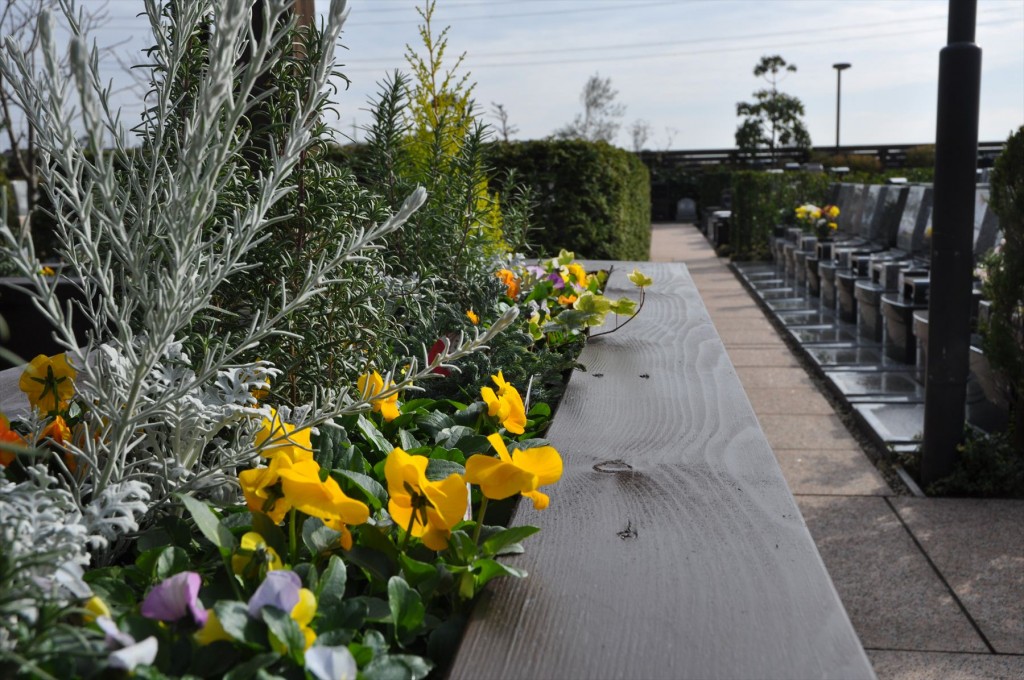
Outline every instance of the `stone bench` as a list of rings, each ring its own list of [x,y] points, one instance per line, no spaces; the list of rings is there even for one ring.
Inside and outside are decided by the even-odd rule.
[[[475,607],[450,674],[450,678],[752,678],[873,677],[873,671],[842,606],[692,279],[683,264],[638,264],[654,281],[641,314],[617,333],[589,340],[579,360],[585,368],[574,372],[547,436],[563,455],[566,469],[547,510],[536,512],[529,503],[519,503],[511,524],[533,524],[542,528],[509,563],[529,572],[529,578],[492,581]],[[635,290],[625,279],[635,263],[590,263],[612,268],[607,294],[617,297]]]

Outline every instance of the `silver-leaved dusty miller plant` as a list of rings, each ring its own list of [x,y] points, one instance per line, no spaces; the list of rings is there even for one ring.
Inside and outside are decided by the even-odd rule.
[[[1,250],[30,281],[24,288],[50,323],[78,373],[74,385],[84,405],[84,435],[65,445],[77,461],[75,474],[66,468],[59,479],[75,508],[62,521],[103,564],[116,552],[118,540],[135,530],[175,493],[193,493],[222,502],[238,500],[235,472],[255,458],[252,418],[262,414],[249,392],[265,386],[275,369],[261,362],[245,362],[242,356],[279,332],[283,321],[331,285],[344,285],[341,268],[405,222],[427,199],[422,187],[413,192],[392,217],[370,228],[356,229],[333,250],[309,261],[301,281],[289,290],[282,284],[276,307],[254,301],[249,326],[235,337],[224,337],[203,356],[187,357],[178,341],[196,315],[212,309],[213,294],[222,284],[258,266],[260,248],[275,220],[267,218],[276,203],[294,189],[288,177],[311,141],[311,131],[327,95],[334,51],[345,16],[345,0],[332,0],[321,35],[323,55],[280,140],[270,151],[271,168],[255,179],[245,157],[249,137],[247,121],[261,98],[256,89],[290,40],[289,0],[263,2],[265,36],[250,33],[251,2],[244,0],[177,0],[169,12],[156,0],[144,0],[156,47],[146,56],[154,66],[152,87],[142,121],[129,132],[111,107],[98,71],[98,57],[79,30],[72,0],[60,0],[71,31],[69,76],[60,71],[50,14],[40,16],[43,71],[35,74],[11,39],[0,49],[0,72],[27,110],[40,152],[40,181],[53,205],[60,256],[83,301],[62,305],[55,294],[55,279],[43,276],[27,229],[19,233],[0,226]],[[410,359],[405,374],[384,397],[430,375],[434,369],[480,349],[516,317],[514,308],[486,332],[453,343],[431,361]],[[327,423],[336,416],[368,409],[367,402],[344,386],[325,386],[316,393],[298,427]],[[196,85],[195,107],[182,107],[175,83],[185,74],[186,38],[211,17],[207,66],[186,74]],[[217,210],[219,189],[240,184],[252,187],[230,212]],[[88,340],[80,346],[72,328],[72,318],[88,322]],[[242,433],[228,441],[220,435],[231,424]],[[11,489],[0,486],[0,506]]]

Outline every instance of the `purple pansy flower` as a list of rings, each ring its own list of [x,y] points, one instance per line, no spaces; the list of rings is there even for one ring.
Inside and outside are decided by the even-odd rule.
[[[355,680],[358,673],[358,666],[350,650],[346,646],[326,647],[314,646],[305,652],[305,669],[318,680]]]
[[[261,610],[266,606],[272,606],[289,614],[299,601],[299,591],[301,587],[301,581],[298,575],[292,571],[286,570],[276,570],[268,573],[265,578],[248,603],[248,612],[251,617],[259,620]]]
[[[130,635],[121,631],[111,617],[101,616],[96,619],[97,626],[105,633],[105,642],[108,649],[112,650],[108,657],[108,665],[112,668],[125,670],[130,672],[140,665],[150,665],[154,662],[158,649],[158,643],[154,635],[138,642]]]
[[[552,272],[547,278],[553,282],[555,290],[562,290],[565,286],[565,282],[560,273],[558,272]]]
[[[547,273],[544,268],[536,265],[528,265],[526,268],[527,271],[539,280],[544,278]]]
[[[166,622],[176,621],[190,614],[196,625],[202,627],[206,622],[208,615],[205,609],[197,599],[201,584],[201,576],[195,572],[186,571],[174,575],[166,579],[152,589],[146,597],[141,606],[141,614],[148,618]]]

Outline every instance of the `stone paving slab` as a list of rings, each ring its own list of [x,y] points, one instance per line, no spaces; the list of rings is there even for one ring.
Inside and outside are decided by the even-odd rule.
[[[756,328],[746,328],[739,326],[732,328],[721,328],[712,316],[713,322],[723,343],[728,347],[737,346],[777,346],[781,341],[777,333],[770,327],[766,329]]]
[[[984,654],[959,654],[926,652],[869,650],[867,652],[879,680],[1019,680],[1024,677],[1024,656],[1015,656]]]
[[[757,415],[828,415],[834,413],[834,408],[828,401],[816,391],[810,392],[805,385],[785,388],[759,387],[746,387],[747,396]],[[736,367],[742,382],[743,378],[743,367]]]
[[[919,550],[886,499],[875,497],[797,496],[798,505],[853,624],[865,648],[878,649],[985,653],[988,649],[947,588]]]
[[[736,368],[749,366],[756,367],[799,367],[800,365],[793,355],[791,351],[784,348],[728,348],[727,352],[732,363]]]
[[[791,491],[795,495],[881,496],[890,496],[892,492],[887,483],[859,448],[832,450],[795,450],[775,449],[774,453]]]
[[[802,449],[809,450],[832,449],[849,449],[858,446],[840,419],[835,414],[821,415],[779,415],[757,414],[758,419],[773,449]]]
[[[1002,653],[1024,654],[1024,501],[987,499],[939,499],[893,498],[895,508],[996,651]]]
[[[737,368],[737,372],[745,389],[766,388],[774,388],[783,389],[801,387],[809,390],[816,391],[816,386],[802,367],[757,367],[746,366]]]

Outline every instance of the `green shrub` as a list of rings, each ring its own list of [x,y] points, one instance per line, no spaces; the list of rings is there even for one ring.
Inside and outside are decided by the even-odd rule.
[[[803,172],[776,174],[758,171],[739,171],[732,174],[732,219],[730,225],[730,241],[733,259],[762,259],[768,256],[768,244],[775,225],[791,216],[795,207],[802,203],[824,204],[826,200],[831,178],[823,173]]]
[[[518,180],[530,188],[534,199],[533,223],[536,227],[530,234],[530,240],[541,255],[553,255],[563,248],[575,252],[579,257],[597,259],[646,260],[649,256],[650,238],[650,188],[648,171],[636,155],[601,142],[596,143],[577,140],[539,140],[519,143],[496,143],[490,146],[492,164],[499,179],[494,183],[503,194],[504,177],[513,169]]]
[[[987,327],[983,329],[985,351],[994,369],[1002,373],[1008,385],[1010,408],[1010,431],[1018,451],[1024,451],[1024,125],[1008,138],[1004,151],[996,161],[992,176],[990,205],[999,218],[1003,241],[986,259],[987,276],[984,286],[985,295],[993,302]]]
[[[933,168],[935,163],[935,144],[927,144],[913,147],[907,150],[905,166],[909,168]]]

